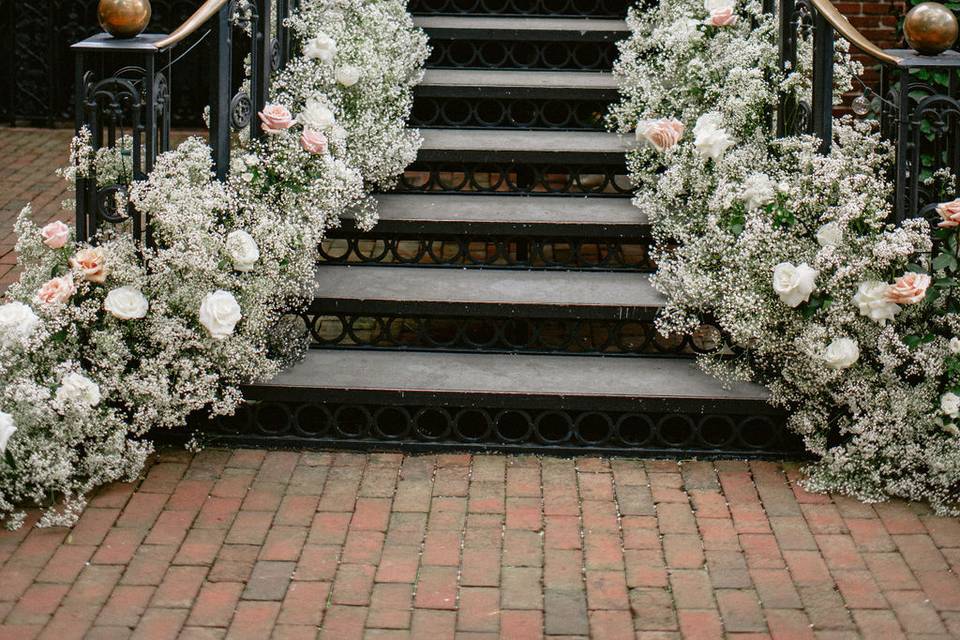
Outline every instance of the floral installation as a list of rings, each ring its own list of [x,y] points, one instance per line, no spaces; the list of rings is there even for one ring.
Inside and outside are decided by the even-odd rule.
[[[802,41],[799,67],[786,74],[779,70],[776,17],[765,15],[757,0],[677,0],[629,13],[630,38],[622,44],[616,71],[624,98],[611,112],[611,125],[623,133],[634,132],[641,143],[627,158],[636,188],[635,202],[652,220],[658,271],[652,282],[667,300],[657,325],[663,333],[688,333],[706,321],[721,327],[727,346],[700,359],[702,367],[725,382],[752,380],[767,386],[772,404],[788,410],[788,423],[818,458],[808,469],[805,485],[813,491],[835,491],[873,502],[892,496],[928,501],[940,513],[960,512],[960,249],[960,202],[954,193],[942,193],[938,228],[919,218],[890,225],[893,187],[888,177],[894,155],[870,121],[835,118],[832,153],[820,155],[818,140],[805,136],[774,137],[772,120],[781,91],[804,97],[809,91],[809,42]],[[838,98],[861,69],[846,53],[846,42],[837,42],[835,88]]]
[[[415,27],[400,0],[308,0],[288,22],[302,53],[272,79],[271,103],[257,115],[265,135],[262,140],[239,139],[234,145],[228,181],[215,181],[207,142],[194,137],[159,158],[147,180],[133,184],[117,206],[134,205],[149,221],[155,243],[150,248],[134,242],[127,223],[103,230],[92,245],[77,242],[63,221],[37,228],[27,207],[17,221],[20,280],[11,286],[0,306],[0,515],[10,528],[21,525],[24,505],[46,506],[40,525],[69,525],[77,519],[89,491],[105,482],[136,478],[153,448],[143,436],[151,429],[182,427],[192,412],[231,413],[241,399],[239,385],[272,376],[307,347],[304,327],[289,318],[312,297],[317,250],[325,232],[349,215],[363,229],[377,222],[372,189],[388,188],[415,157],[421,138],[405,124],[428,51],[424,34]],[[94,176],[102,187],[131,175],[125,139],[116,148],[93,151],[88,132],[82,130],[71,146],[71,165],[61,173],[67,180]]]

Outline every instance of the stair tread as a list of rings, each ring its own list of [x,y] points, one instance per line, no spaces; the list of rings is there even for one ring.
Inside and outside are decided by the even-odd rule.
[[[622,154],[636,144],[634,140],[615,133],[590,131],[512,130],[420,129],[423,139],[422,152],[518,152],[528,154],[536,153],[605,154]]]
[[[446,29],[488,31],[506,30],[513,31],[562,31],[586,33],[591,32],[629,32],[625,20],[607,19],[577,18],[506,17],[470,16],[414,16],[414,23],[419,27],[426,29]]]
[[[556,307],[566,315],[573,308],[613,308],[624,317],[630,316],[630,309],[658,309],[664,299],[650,284],[648,276],[629,272],[599,271],[539,271],[408,267],[322,265],[317,270],[316,297],[341,302],[394,302],[405,305],[418,304],[509,306],[513,308],[536,307]]]
[[[506,69],[427,69],[419,86],[426,87],[463,87],[522,88],[568,90],[616,90],[618,86],[616,78],[610,72],[582,71],[537,71]]]
[[[352,392],[384,391],[393,393],[488,394],[511,396],[540,395],[568,397],[659,399],[677,400],[684,399],[761,402],[767,398],[767,392],[758,385],[739,383],[726,390],[713,378],[701,371],[694,361],[674,358],[607,358],[596,356],[509,355],[474,353],[353,351],[352,350],[311,350],[303,360],[270,381],[254,385],[262,389],[271,388],[330,390],[348,390]]]
[[[377,196],[381,223],[407,222],[416,223],[460,223],[478,225],[547,225],[553,227],[586,225],[607,227],[614,226],[634,227],[648,225],[647,216],[632,204],[631,198],[598,198],[553,196],[475,195],[384,194]]]

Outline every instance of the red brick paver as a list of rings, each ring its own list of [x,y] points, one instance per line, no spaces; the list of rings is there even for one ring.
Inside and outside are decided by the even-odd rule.
[[[416,638],[441,639],[526,638],[947,638],[960,636],[960,521],[933,516],[925,506],[897,501],[874,506],[803,492],[796,465],[735,461],[716,462],[538,458],[533,456],[360,454],[211,449],[195,455],[173,450],[161,451],[141,483],[101,488],[74,530],[29,528],[0,533],[0,638],[140,637],[145,638]]]

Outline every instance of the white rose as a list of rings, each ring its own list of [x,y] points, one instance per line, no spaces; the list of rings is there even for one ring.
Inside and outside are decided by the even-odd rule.
[[[712,112],[700,116],[694,128],[695,139],[694,144],[701,156],[705,158],[710,158],[716,161],[722,157],[728,148],[734,144],[734,140],[722,126],[722,115],[716,112]]]
[[[900,306],[888,300],[887,295],[890,287],[886,282],[876,281],[865,281],[859,285],[857,293],[853,297],[853,301],[857,306],[861,314],[882,325],[889,320],[893,320],[896,314],[901,310]]]
[[[776,185],[770,177],[763,173],[753,173],[744,180],[744,190],[742,194],[742,198],[748,211],[752,211],[757,209],[774,201],[777,193],[777,189]]]
[[[960,338],[956,337],[952,337],[949,342],[949,349],[952,354],[956,354],[960,353]]]
[[[844,369],[853,365],[859,358],[860,353],[857,341],[850,338],[843,337],[834,339],[826,348],[821,356],[829,369]]]
[[[216,340],[222,340],[233,334],[235,326],[242,317],[241,309],[234,296],[229,292],[222,290],[218,290],[205,297],[199,309],[199,321],[209,332],[212,338]]]
[[[72,372],[65,375],[62,379],[61,384],[56,393],[56,400],[64,404],[75,404],[90,407],[98,405],[101,399],[100,389],[98,385],[80,373]]]
[[[298,115],[297,121],[306,128],[321,131],[329,129],[334,126],[336,121],[333,112],[325,105],[316,99],[312,99],[307,101],[303,111]]]
[[[737,0],[705,0],[704,5],[706,11],[711,12],[726,9],[734,9]]]
[[[331,37],[324,33],[319,33],[306,44],[303,51],[304,56],[310,59],[317,59],[323,62],[330,62],[335,55],[337,48],[336,42]]]
[[[361,68],[351,65],[346,65],[337,69],[335,73],[336,81],[343,86],[348,87],[355,85],[359,80],[361,76]]]
[[[228,234],[226,241],[226,250],[232,261],[235,270],[241,272],[249,272],[253,270],[255,263],[260,259],[260,254],[258,246],[254,239],[248,232],[241,230],[236,230]]]
[[[816,240],[821,247],[836,246],[842,241],[843,236],[843,232],[839,224],[835,222],[829,222],[820,227],[816,234]]]
[[[809,300],[810,294],[815,290],[815,282],[818,272],[810,267],[805,263],[795,266],[789,262],[784,262],[775,266],[773,274],[773,288],[783,302],[790,307],[794,308]]]
[[[0,453],[5,453],[9,439],[17,430],[12,415],[4,412],[0,411]]]
[[[139,289],[129,286],[124,286],[110,291],[104,301],[104,309],[118,319],[125,320],[139,319],[145,317],[149,308],[149,302]]]
[[[12,302],[0,306],[0,339],[8,343],[31,336],[39,324],[39,319],[29,306],[20,302]]]
[[[941,396],[940,405],[941,411],[946,415],[955,418],[960,417],[960,396],[951,392],[947,392]]]

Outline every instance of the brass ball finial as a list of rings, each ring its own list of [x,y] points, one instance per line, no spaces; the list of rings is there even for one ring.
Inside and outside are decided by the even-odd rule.
[[[100,24],[105,31],[117,38],[134,38],[145,30],[149,23],[152,13],[150,0],[100,0],[98,7],[98,17]]]
[[[956,42],[958,35],[958,20],[954,13],[944,5],[936,2],[924,2],[912,8],[907,14],[904,24],[904,32],[908,44],[919,53],[925,55],[936,55],[950,49]]]

